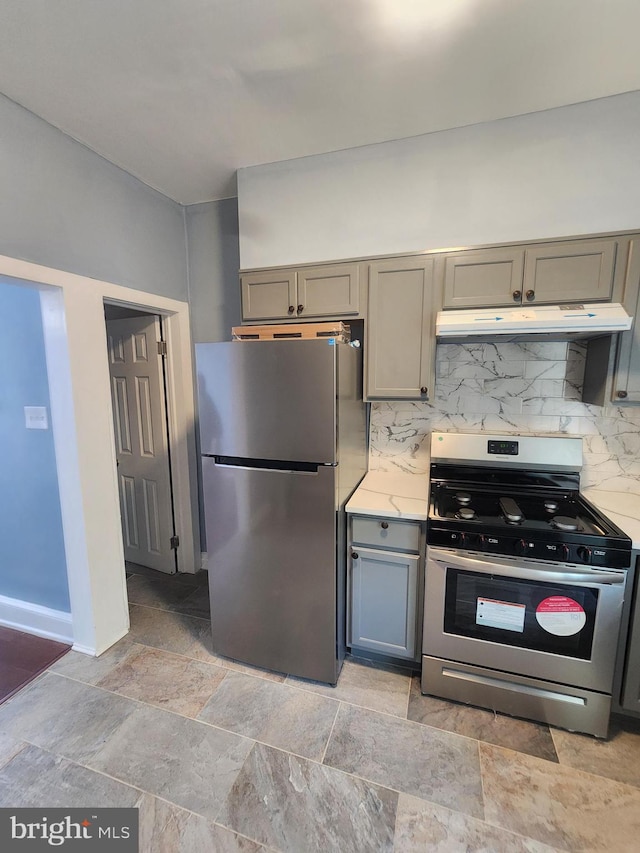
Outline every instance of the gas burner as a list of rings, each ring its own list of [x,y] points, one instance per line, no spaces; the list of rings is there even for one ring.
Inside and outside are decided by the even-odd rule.
[[[455,494],[455,498],[458,503],[462,505],[466,505],[470,503],[471,499],[471,495],[467,493],[463,492],[458,492]]]
[[[545,500],[544,505],[545,509],[549,512],[552,513],[558,510],[559,506],[558,502],[551,500]]]
[[[580,530],[580,524],[577,518],[572,518],[560,516],[555,516],[551,521],[552,525],[559,530],[570,532]]]
[[[476,516],[475,510],[469,507],[463,507],[455,513],[457,519],[458,518],[464,520],[473,520]]]
[[[499,497],[499,503],[504,519],[507,524],[511,524],[513,525],[522,523],[524,520],[524,516],[518,504],[511,497]]]

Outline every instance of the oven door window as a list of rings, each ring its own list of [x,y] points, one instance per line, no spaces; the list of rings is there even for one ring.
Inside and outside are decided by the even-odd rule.
[[[456,569],[448,567],[446,577],[444,628],[446,633],[587,660],[591,659],[591,654],[599,592],[594,588],[517,579]]]

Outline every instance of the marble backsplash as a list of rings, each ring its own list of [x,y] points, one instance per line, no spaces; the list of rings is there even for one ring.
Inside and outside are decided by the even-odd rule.
[[[569,434],[583,437],[583,466],[581,486],[640,494],[640,407],[596,406],[580,402],[586,349],[583,344],[562,342],[506,343],[442,344],[437,345],[436,392],[432,402],[380,402],[371,404],[370,451],[370,469],[419,473],[428,470],[430,433],[434,431],[481,431],[509,434]]]

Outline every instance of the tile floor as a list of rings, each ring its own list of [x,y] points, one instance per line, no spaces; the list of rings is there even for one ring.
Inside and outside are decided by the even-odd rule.
[[[208,853],[212,851],[333,851],[363,853],[378,851],[637,851],[640,834],[640,726],[616,719],[607,743],[421,695],[417,676],[348,658],[336,688],[243,666],[210,651],[206,578],[158,576],[138,570],[128,578],[132,628],[129,635],[97,660],[71,651],[0,708],[0,806],[139,806],[142,853]]]

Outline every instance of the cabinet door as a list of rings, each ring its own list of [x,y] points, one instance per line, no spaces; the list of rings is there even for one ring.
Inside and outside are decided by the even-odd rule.
[[[522,249],[506,248],[463,252],[447,255],[445,261],[444,308],[490,307],[494,306],[520,304],[522,293],[523,259],[524,255]]]
[[[435,330],[433,259],[407,258],[394,261],[372,263],[369,267],[369,298],[368,327],[365,352],[368,399],[430,399],[434,392]]]
[[[554,304],[561,302],[605,301],[611,298],[617,244],[615,240],[586,241],[578,240],[567,242],[536,246],[526,249],[523,290],[523,303],[529,302]]]
[[[296,272],[291,270],[277,270],[268,272],[246,273],[241,276],[242,312],[243,320],[287,318],[295,315],[297,302],[296,291]]]
[[[619,344],[612,388],[612,398],[614,402],[640,402],[640,238],[636,238],[630,242],[624,298],[624,305],[627,311],[635,318],[632,329],[620,335]]]
[[[298,317],[325,316],[337,316],[359,313],[359,264],[337,264],[298,270],[298,300],[296,311]]]
[[[351,646],[374,651],[391,656],[414,659],[416,654],[417,614],[417,591],[419,556],[361,548],[354,548],[351,552],[351,633],[350,642]]]

